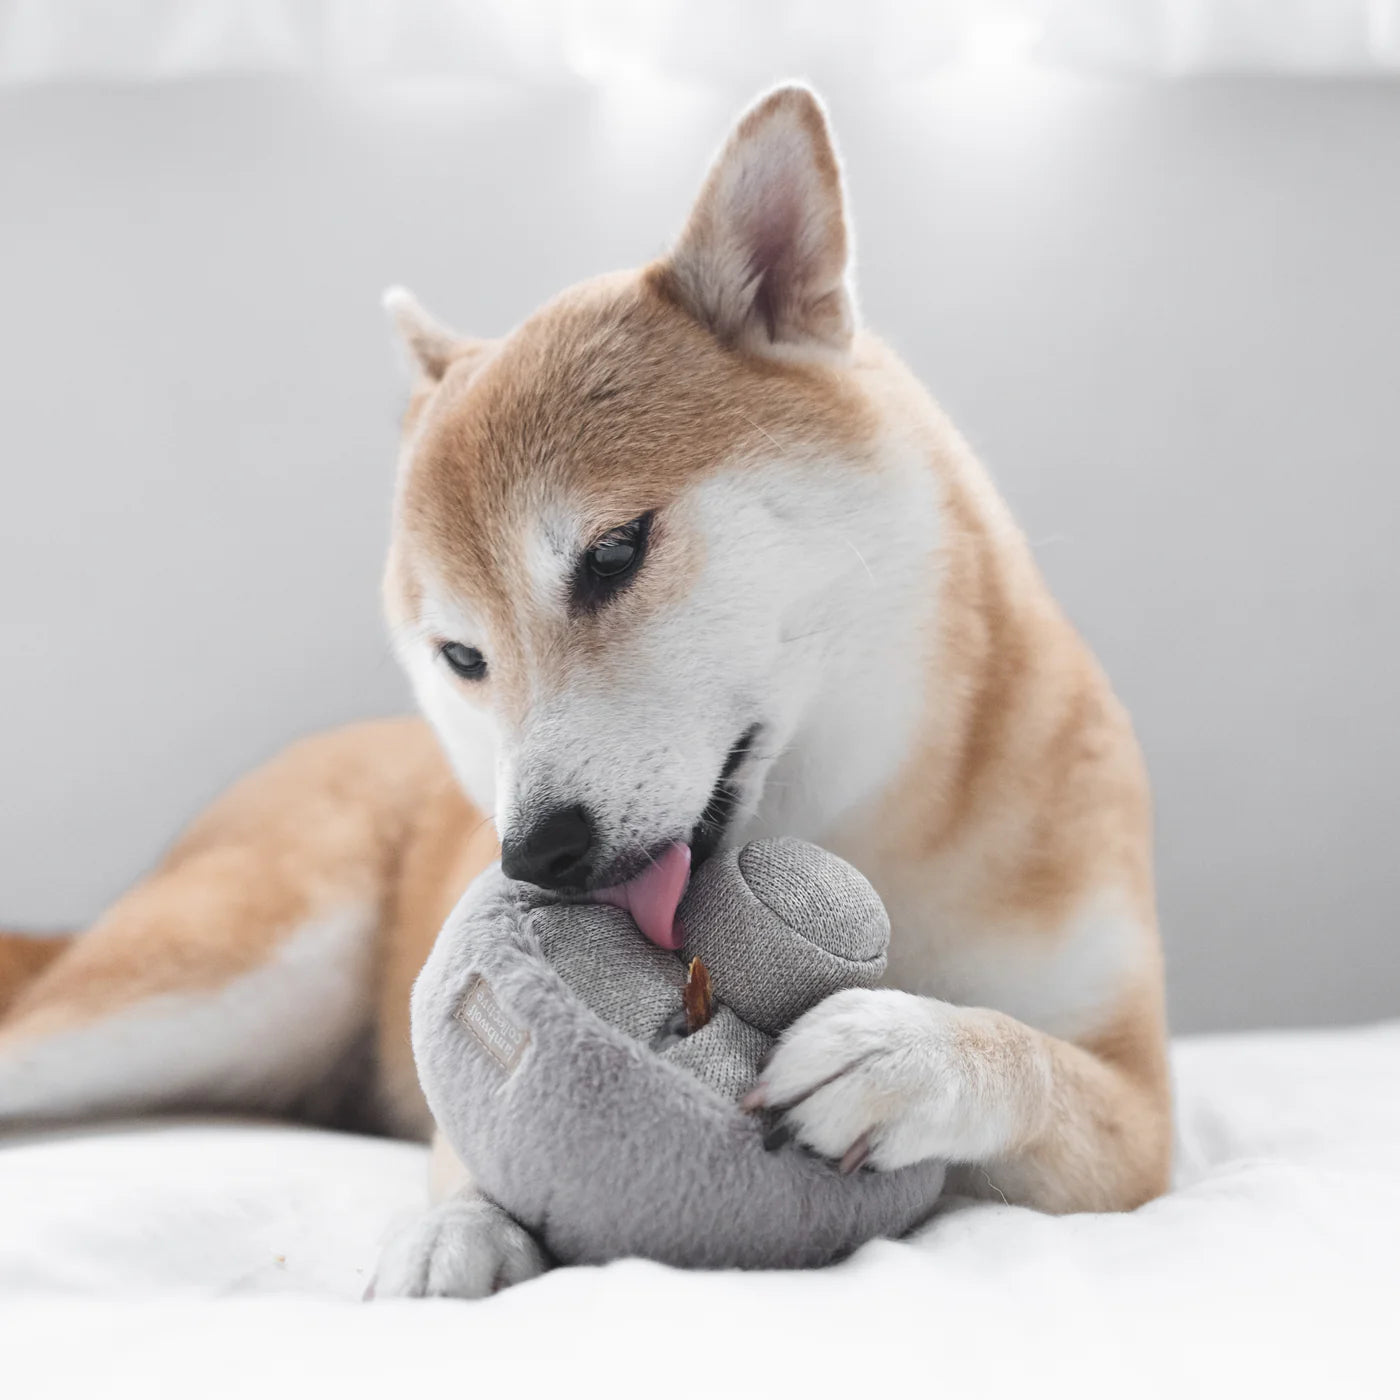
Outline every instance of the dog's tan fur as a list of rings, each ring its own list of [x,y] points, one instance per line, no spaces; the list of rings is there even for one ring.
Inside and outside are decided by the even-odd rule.
[[[385,604],[402,650],[450,642],[431,600],[446,597],[492,641],[490,679],[464,699],[486,706],[498,734],[518,731],[541,693],[643,641],[653,621],[681,607],[705,569],[708,543],[680,503],[714,475],[780,450],[881,480],[894,439],[923,462],[940,527],[927,561],[928,622],[910,627],[924,688],[902,764],[819,835],[871,876],[895,921],[890,984],[918,997],[883,992],[819,1009],[785,1041],[759,1090],[771,1103],[801,1097],[792,1112],[804,1142],[840,1155],[857,1109],[882,1131],[962,1160],[964,1188],[1056,1211],[1132,1208],[1164,1190],[1169,1176],[1169,1102],[1161,971],[1155,926],[1148,786],[1128,720],[1096,664],[1049,596],[1022,536],[971,453],[896,357],[854,326],[839,173],[820,108],[804,89],[782,89],[755,107],[731,138],[673,255],[639,272],[602,278],[565,294],[500,343],[461,340],[398,297],[392,308],[418,373],[408,412]],[[372,974],[362,1014],[374,1029],[377,1120],[398,1133],[430,1131],[408,1048],[408,989],[447,910],[498,850],[492,821],[464,793],[425,723],[405,721],[359,726],[303,743],[238,785],[190,830],[156,871],[56,958],[16,938],[0,948],[0,1111],[6,1113],[4,1072],[62,1035],[174,994],[189,998],[238,982],[323,911],[351,904],[373,910]],[[651,509],[657,522],[646,568],[623,607],[578,619],[541,604],[519,549],[543,501],[569,500],[587,538]],[[782,140],[800,155],[786,194],[810,207],[788,269],[765,292],[748,285],[730,207],[751,184],[753,150]],[[840,1097],[808,1092],[825,1055],[876,1076]],[[920,1097],[931,1084],[947,1091],[936,1115]],[[93,1111],[124,1106],[111,1092],[81,1106]],[[1113,954],[1105,971],[1093,958],[1097,937]]]

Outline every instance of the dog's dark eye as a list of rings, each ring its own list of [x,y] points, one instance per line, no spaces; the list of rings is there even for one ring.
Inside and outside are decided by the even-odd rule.
[[[608,532],[587,551],[584,557],[585,564],[591,574],[600,580],[615,580],[635,568],[643,553],[651,518],[648,514]]]
[[[460,677],[470,680],[478,680],[484,678],[487,668],[486,661],[483,655],[478,649],[454,642],[449,642],[442,645],[440,649],[441,654],[451,669]]]
[[[571,591],[574,610],[585,612],[595,610],[624,587],[636,572],[645,554],[653,516],[650,512],[626,524],[609,531],[593,543],[583,554],[576,569]]]
[[[631,534],[615,533],[606,537],[587,552],[587,565],[592,573],[599,578],[610,579],[621,575],[633,566],[639,551],[635,537]]]

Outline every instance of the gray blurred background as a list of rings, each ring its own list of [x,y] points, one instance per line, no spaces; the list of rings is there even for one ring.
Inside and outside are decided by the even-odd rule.
[[[513,20],[502,5],[407,5],[396,20],[368,0],[312,25],[285,5],[133,5],[122,23],[82,5],[0,6],[0,924],[79,926],[152,863],[181,825],[230,780],[298,734],[409,706],[376,612],[402,382],[377,303],[383,286],[401,280],[462,329],[498,335],[567,282],[656,255],[679,225],[711,151],[738,107],[774,78],[805,74],[827,95],[848,166],[865,318],[907,356],[978,448],[1028,532],[1047,575],[1133,710],[1156,782],[1160,893],[1177,1030],[1355,1021],[1400,1013],[1397,837],[1400,691],[1400,83],[1400,28],[1344,34],[1161,25],[1179,6],[1089,5],[992,5],[995,23],[970,24],[966,6],[827,8],[828,27],[775,5],[741,45],[742,6],[679,6],[664,34],[544,4]]]

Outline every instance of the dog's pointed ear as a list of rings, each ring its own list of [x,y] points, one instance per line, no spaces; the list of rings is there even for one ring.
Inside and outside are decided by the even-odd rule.
[[[480,353],[487,343],[457,335],[430,315],[406,288],[394,285],[383,294],[382,303],[394,329],[409,367],[421,378],[432,383],[439,381],[451,363],[463,357]]]
[[[724,342],[766,354],[843,353],[849,348],[856,324],[854,299],[849,282],[851,238],[847,223],[840,166],[822,103],[808,87],[788,84],[769,92],[742,116],[714,162],[680,239],[660,270],[673,295]]]

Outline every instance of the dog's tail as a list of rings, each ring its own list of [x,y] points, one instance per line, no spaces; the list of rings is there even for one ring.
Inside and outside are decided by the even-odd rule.
[[[4,1016],[22,990],[72,944],[75,934],[34,934],[0,931],[0,1019]]]

